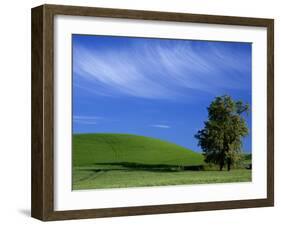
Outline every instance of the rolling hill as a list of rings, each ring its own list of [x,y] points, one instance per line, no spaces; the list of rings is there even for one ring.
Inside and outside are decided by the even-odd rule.
[[[203,157],[201,154],[197,153],[178,145],[154,138],[127,134],[75,134],[73,137],[73,167],[81,167],[90,166],[98,164],[112,164],[112,165],[120,163],[135,164],[158,165],[170,165],[191,166],[203,164]]]

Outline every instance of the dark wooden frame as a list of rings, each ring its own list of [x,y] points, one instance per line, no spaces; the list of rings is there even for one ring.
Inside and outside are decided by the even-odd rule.
[[[134,215],[167,213],[210,210],[242,208],[274,206],[274,19],[268,19],[237,17],[189,14],[131,10],[69,6],[51,5],[43,5],[32,9],[32,189],[31,212],[32,217],[45,221],[56,220],[108,217]],[[53,165],[53,132],[54,118],[53,114],[54,110],[53,99],[54,92],[53,67],[53,53],[54,15],[64,15],[87,16],[118,18],[138,19],[145,20],[170,21],[215,24],[234,25],[264,27],[267,28],[267,198],[261,199],[196,203],[187,203],[163,205],[96,209],[84,210],[54,211],[54,201],[53,180],[54,176]]]

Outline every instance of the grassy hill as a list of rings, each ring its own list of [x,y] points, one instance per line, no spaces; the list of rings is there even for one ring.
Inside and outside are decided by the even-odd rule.
[[[190,166],[203,164],[203,159],[202,155],[185,148],[178,145],[157,139],[148,137],[124,134],[77,134],[73,136],[73,166],[90,166],[94,164],[119,163],[127,163],[159,165],[179,165]]]

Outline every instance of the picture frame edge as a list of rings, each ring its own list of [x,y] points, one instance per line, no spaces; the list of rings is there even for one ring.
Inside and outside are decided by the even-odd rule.
[[[31,14],[31,60],[32,64],[31,71],[31,88],[32,86],[31,95],[31,162],[31,216],[38,219],[43,219],[43,181],[42,183],[43,177],[43,128],[42,124],[43,118],[43,63],[43,56],[43,6],[39,6],[32,9]]]

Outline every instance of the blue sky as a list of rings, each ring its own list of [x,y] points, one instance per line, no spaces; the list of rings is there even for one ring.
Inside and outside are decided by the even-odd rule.
[[[197,141],[194,137],[195,133],[204,126],[204,122],[207,118],[207,107],[215,97],[226,94],[251,105],[251,43],[201,41],[145,38],[141,38],[83,35],[72,35],[73,49],[73,133],[126,133],[154,137],[181,145],[196,151],[202,150],[197,145]],[[243,142],[245,151],[251,151],[251,134]],[[251,131],[251,113],[245,118]]]

